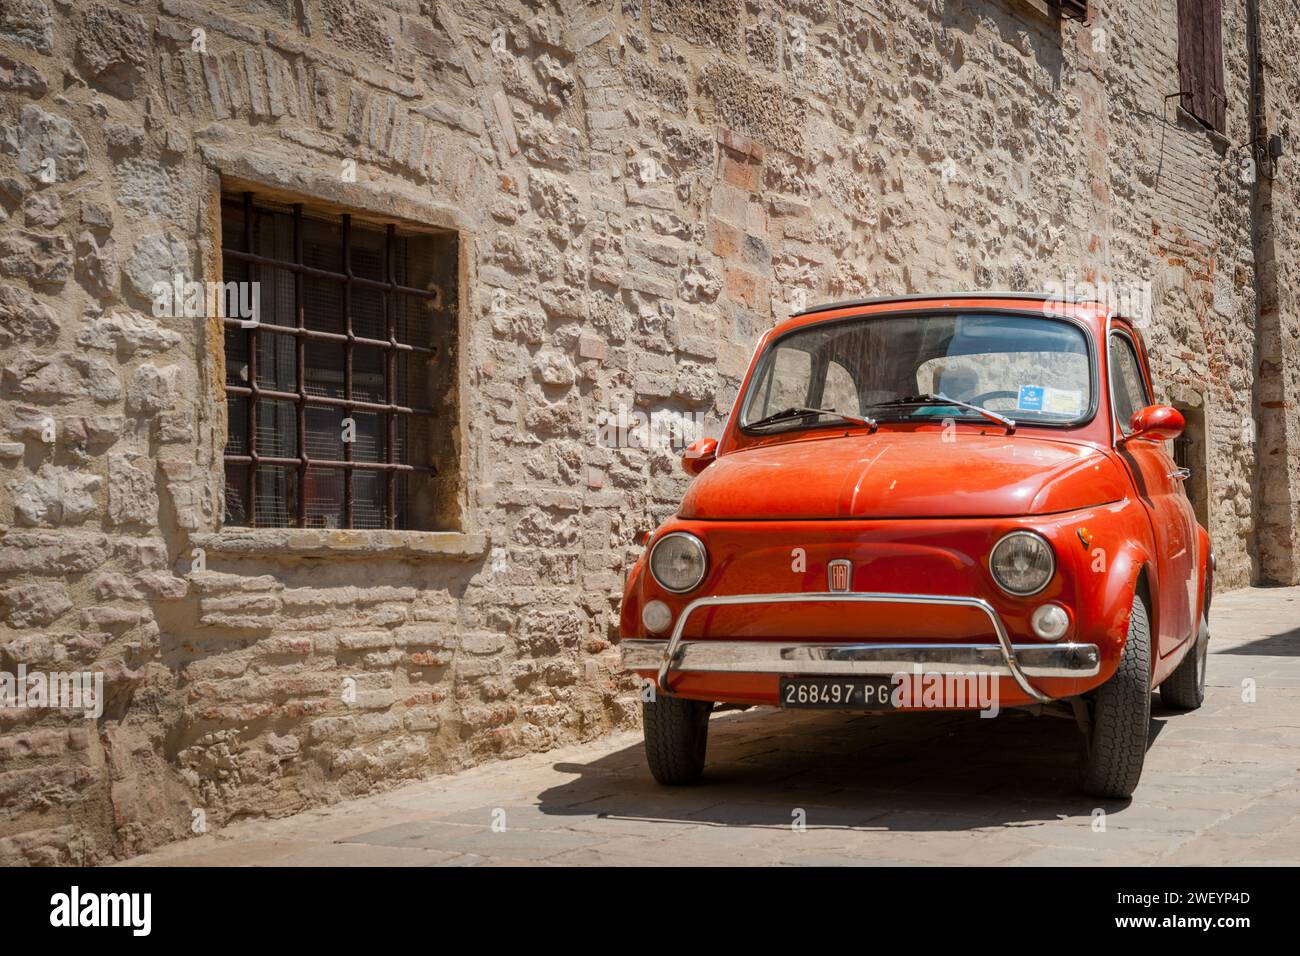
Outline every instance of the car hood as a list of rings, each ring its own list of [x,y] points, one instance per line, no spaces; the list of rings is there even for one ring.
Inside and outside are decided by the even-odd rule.
[[[1016,435],[949,434],[930,430],[818,437],[751,448],[721,456],[691,483],[679,511],[682,518],[703,520],[967,517],[1015,516],[1063,512],[1118,500],[1125,496],[1123,477],[1112,460],[1089,444]]]

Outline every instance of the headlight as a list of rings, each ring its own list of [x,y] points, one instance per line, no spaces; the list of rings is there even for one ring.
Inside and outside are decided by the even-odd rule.
[[[1026,531],[1016,531],[1005,536],[994,546],[988,563],[994,579],[1002,589],[1015,596],[1028,596],[1040,591],[1050,582],[1055,570],[1055,559],[1051,547],[1043,537],[1035,533]]]
[[[706,570],[707,558],[704,544],[696,536],[683,532],[674,532],[664,536],[653,546],[650,556],[650,569],[654,578],[664,589],[676,593],[682,593],[692,590],[702,581]]]

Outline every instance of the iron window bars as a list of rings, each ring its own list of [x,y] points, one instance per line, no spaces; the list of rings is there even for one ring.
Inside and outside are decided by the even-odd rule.
[[[382,231],[354,226],[351,215],[343,214],[337,225],[303,217],[303,204],[294,204],[287,213],[255,202],[251,191],[239,198],[223,197],[223,212],[242,212],[242,250],[223,224],[224,278],[253,282],[272,277],[270,306],[259,282],[260,322],[247,323],[239,316],[223,316],[227,347],[228,438],[224,456],[227,472],[227,525],[412,528],[407,484],[412,475],[432,475],[437,471],[428,457],[428,427],[436,413],[428,399],[428,365],[437,352],[428,316],[443,305],[436,285],[424,288],[398,283],[399,258],[406,274],[409,237],[399,237],[392,222]],[[354,264],[358,233],[369,234],[368,253],[382,239],[382,278],[358,274]],[[327,234],[310,247],[316,260],[328,249],[332,229],[341,229],[338,270],[312,265],[304,256],[304,231]],[[381,334],[358,334],[357,300],[363,296],[382,301]],[[291,259],[260,250],[284,232],[284,219],[291,224]],[[288,297],[276,277],[283,272],[292,282]],[[358,508],[357,484],[365,485],[364,507]],[[345,440],[342,428],[351,419],[354,439]],[[415,312],[402,306],[411,299],[419,303]],[[339,324],[338,332],[320,327]]]

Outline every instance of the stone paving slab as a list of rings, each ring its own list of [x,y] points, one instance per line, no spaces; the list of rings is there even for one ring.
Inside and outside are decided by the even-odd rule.
[[[1070,721],[1011,712],[991,721],[973,715],[921,714],[886,717],[766,710],[719,713],[713,718],[707,778],[697,787],[670,790],[655,785],[644,766],[639,734],[618,734],[596,742],[492,764],[279,820],[248,821],[131,860],[122,865],[461,866],[540,865],[791,865],[804,866],[1000,864],[1085,866],[1159,864],[1300,864],[1300,588],[1233,591],[1215,598],[1207,702],[1189,715],[1153,706],[1153,736],[1142,783],[1131,801],[1099,801],[1080,795],[1073,782],[1078,733]],[[1255,702],[1245,700],[1245,681],[1254,681]]]

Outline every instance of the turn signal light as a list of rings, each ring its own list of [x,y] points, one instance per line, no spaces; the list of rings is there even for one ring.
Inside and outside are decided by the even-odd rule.
[[[1031,626],[1035,634],[1043,640],[1056,641],[1064,637],[1069,628],[1069,615],[1061,606],[1054,604],[1044,604],[1036,609],[1031,616]]]
[[[643,626],[651,633],[662,633],[668,629],[672,621],[672,613],[667,604],[658,600],[651,600],[644,606],[641,617]]]

